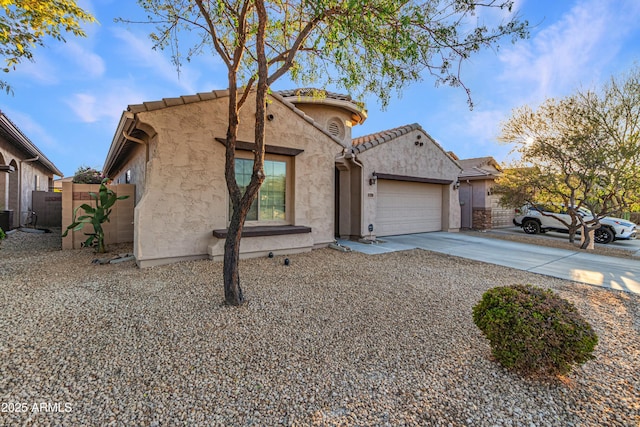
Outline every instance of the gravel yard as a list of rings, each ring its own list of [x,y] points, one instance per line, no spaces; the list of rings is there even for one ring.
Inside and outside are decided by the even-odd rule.
[[[224,307],[220,264],[202,260],[140,270],[131,262],[109,265],[92,265],[92,250],[59,251],[59,233],[38,235],[17,232],[0,245],[0,401],[0,425],[170,425],[271,426],[275,425],[380,426],[424,425],[429,426],[640,426],[640,297],[420,250],[373,256],[325,249],[290,257],[291,266],[282,266],[283,256],[242,261],[241,277],[248,304],[239,308]],[[568,377],[550,381],[525,380],[493,363],[488,344],[471,320],[471,308],[488,288],[517,282],[551,288],[574,303],[600,336],[595,359],[574,370]]]

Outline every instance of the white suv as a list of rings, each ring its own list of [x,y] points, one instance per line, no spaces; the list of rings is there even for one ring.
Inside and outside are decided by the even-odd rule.
[[[571,223],[571,217],[562,206],[546,205],[536,205],[535,207],[530,205],[526,205],[515,210],[516,215],[513,221],[515,225],[522,227],[525,233],[532,234],[542,233],[550,231],[568,232],[568,228],[560,220],[548,215],[552,215],[562,219],[569,224]],[[595,230],[594,237],[595,242],[605,244],[616,240],[636,239],[636,224],[626,220],[607,216],[600,219],[601,228]],[[578,208],[578,214],[588,221],[593,218],[589,210],[582,208]],[[580,227],[577,232],[580,233]]]

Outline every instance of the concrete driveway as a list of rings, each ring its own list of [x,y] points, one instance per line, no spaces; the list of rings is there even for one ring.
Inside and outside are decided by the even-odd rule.
[[[369,254],[378,254],[402,250],[408,250],[417,248],[508,267],[578,282],[640,294],[640,260],[601,256],[584,252],[553,248],[496,239],[477,237],[462,233],[435,232],[407,235],[382,237],[379,244],[366,244],[343,240],[339,240],[340,245],[349,246],[352,250]]]
[[[640,257],[640,239],[636,239],[632,240],[618,240],[608,244],[606,246],[612,248],[626,250],[634,253],[634,255]],[[568,237],[567,233],[553,232],[550,231],[543,234],[531,235],[526,235],[531,238],[553,240],[567,241]],[[526,234],[521,227],[507,227],[509,228],[494,229],[489,232],[495,234],[518,235],[524,235]],[[580,236],[576,236],[576,240],[580,241]]]

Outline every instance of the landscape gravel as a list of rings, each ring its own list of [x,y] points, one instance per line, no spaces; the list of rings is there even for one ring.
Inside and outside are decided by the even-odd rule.
[[[289,257],[291,264],[284,267],[282,256],[242,261],[240,274],[247,303],[241,307],[223,306],[222,263],[204,260],[138,270],[133,261],[109,265],[92,265],[95,255],[90,249],[60,251],[59,231],[49,234],[13,233],[0,245],[0,426],[29,425],[74,425],[365,426],[640,426],[640,297],[426,251],[414,250],[373,256],[324,249]],[[574,304],[600,336],[594,359],[575,369],[566,377],[545,380],[525,379],[502,368],[491,358],[489,345],[472,321],[471,310],[487,288],[523,282],[551,289]],[[128,246],[112,248],[116,253],[132,251]]]

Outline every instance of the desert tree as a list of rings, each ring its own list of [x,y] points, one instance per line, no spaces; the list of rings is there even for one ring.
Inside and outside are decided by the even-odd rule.
[[[34,49],[38,46],[44,46],[47,39],[65,42],[64,33],[69,33],[75,36],[87,36],[80,24],[95,22],[95,18],[77,5],[75,0],[1,0],[0,5],[0,54],[5,58],[5,66],[1,69],[7,74],[25,59],[33,62],[34,56]],[[4,89],[9,93],[11,89],[7,82],[0,80],[0,89]]]
[[[598,91],[585,91],[577,93],[579,100],[591,125],[602,135],[599,149],[602,154],[597,183],[594,187],[595,196],[593,202],[586,205],[593,211],[617,212],[627,209],[638,201],[637,196],[640,192],[640,66],[636,65],[629,71],[617,77],[613,77]]]
[[[521,157],[509,167],[510,171],[497,181],[496,189],[505,205],[515,207],[523,203],[562,203],[571,219],[571,223],[555,217],[569,228],[572,243],[578,228],[582,228],[582,234],[585,238],[582,248],[591,247],[591,232],[601,227],[600,218],[627,209],[640,184],[640,99],[639,72],[637,68],[621,78],[613,78],[598,91],[584,90],[560,100],[548,99],[535,110],[528,106],[517,108],[502,126],[500,141],[515,144],[514,150]],[[584,209],[588,209],[592,215],[584,216]]]
[[[170,48],[176,66],[198,54],[215,54],[226,65],[228,92],[228,125],[226,137],[225,178],[232,206],[232,212],[225,245],[223,273],[226,303],[239,306],[244,300],[238,273],[240,239],[246,216],[265,177],[263,170],[266,102],[272,84],[287,74],[295,83],[331,85],[360,93],[374,93],[385,106],[393,93],[430,74],[437,83],[463,87],[469,93],[460,78],[460,64],[482,48],[495,46],[506,37],[516,39],[527,36],[527,24],[514,14],[493,26],[477,25],[474,15],[480,10],[510,10],[514,1],[434,0],[413,1],[399,0],[138,0],[139,5],[147,12],[148,22],[156,25],[151,37],[157,48]],[[250,93],[255,94],[255,150],[251,181],[243,193],[236,182],[234,162],[240,110],[246,105]],[[193,43],[185,49],[181,48],[189,41]]]

